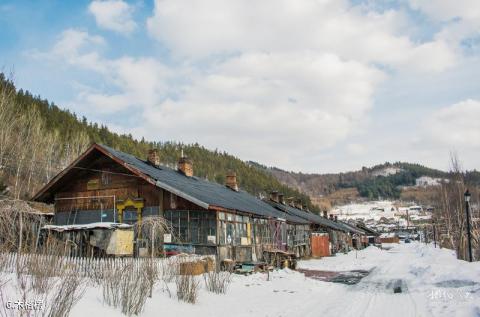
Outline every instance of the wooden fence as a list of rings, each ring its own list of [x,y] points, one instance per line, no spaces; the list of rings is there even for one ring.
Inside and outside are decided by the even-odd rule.
[[[20,271],[29,273],[27,268],[34,266],[44,267],[50,265],[60,268],[62,272],[78,274],[84,277],[95,278],[102,278],[103,273],[116,269],[123,269],[128,268],[138,272],[147,265],[154,265],[161,273],[165,267],[174,265],[186,261],[193,261],[201,259],[206,257],[192,255],[170,258],[92,258],[70,257],[51,255],[29,254],[5,253],[0,253],[0,271],[8,273],[15,273]]]

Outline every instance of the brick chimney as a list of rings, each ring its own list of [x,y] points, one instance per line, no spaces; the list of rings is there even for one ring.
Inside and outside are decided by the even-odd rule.
[[[278,202],[278,192],[276,191],[272,191],[270,194],[270,200],[275,201],[273,202]]]
[[[183,155],[183,151],[182,149],[182,153],[177,165],[178,170],[188,177],[192,177],[193,175],[193,163],[190,159]]]
[[[337,222],[338,221],[338,217],[336,214],[334,217],[334,221]]]
[[[330,214],[329,217],[329,219],[333,221],[334,219],[334,218],[333,214]]]
[[[303,204],[301,200],[300,199],[296,201],[295,204],[295,208],[302,210],[303,210]]]
[[[160,158],[158,149],[150,149],[148,152],[147,160],[151,165],[155,166],[159,166],[160,164]]]
[[[326,210],[323,211],[323,216],[324,218],[328,218],[328,214]]]
[[[292,197],[288,197],[286,200],[287,205],[292,206],[290,207],[295,207],[294,200],[294,198]]]
[[[284,194],[280,193],[278,195],[278,202],[284,205],[285,205]]]
[[[231,189],[235,191],[238,191],[239,189],[238,187],[236,173],[232,171],[229,171],[226,176],[226,186]]]

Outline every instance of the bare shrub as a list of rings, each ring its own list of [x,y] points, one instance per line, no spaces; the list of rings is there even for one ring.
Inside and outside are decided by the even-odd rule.
[[[124,272],[123,267],[119,268],[114,267],[110,267],[104,271],[104,275],[101,281],[103,298],[104,303],[108,305],[116,308],[120,305],[121,293],[122,288],[121,287]]]
[[[67,274],[58,279],[57,285],[54,286],[56,290],[51,298],[49,303],[48,310],[45,315],[49,317],[59,317],[68,316],[70,312],[73,307],[83,296],[85,291],[84,282],[83,278],[76,274]]]
[[[63,244],[57,240],[53,239],[49,239],[42,247],[39,251],[39,254],[33,254],[25,255],[26,259],[27,259],[25,264],[26,272],[31,277],[30,281],[32,289],[37,293],[41,294],[46,292],[51,288],[55,281],[52,277],[58,276],[63,277],[67,272],[68,267],[67,262],[67,258],[63,256],[64,251]]]
[[[211,271],[207,272],[203,275],[205,283],[206,289],[211,292],[218,294],[226,294],[227,291],[232,279],[232,273],[228,271]]]
[[[148,295],[151,299],[154,286],[159,278],[159,270],[157,264],[154,260],[153,258],[149,259],[148,259],[142,263],[141,269],[143,272],[145,276],[145,278],[149,288],[149,294],[150,295]]]
[[[179,300],[194,304],[196,302],[198,295],[199,281],[195,276],[190,273],[192,272],[187,272],[186,274],[178,275],[176,277],[177,296],[178,300]]]
[[[180,262],[178,258],[176,257],[170,257],[172,258],[168,258],[161,262],[161,273],[160,277],[165,283],[169,283],[174,281],[176,276],[179,274],[180,267]]]
[[[147,264],[143,263],[140,267],[135,266],[133,260],[130,259],[115,267],[111,267],[104,272],[104,277],[102,281],[104,303],[115,308],[121,307],[122,313],[129,316],[133,315],[137,315],[142,312],[147,298],[151,294],[151,290],[156,279],[157,274],[151,264]]]
[[[160,255],[161,246],[163,242],[163,237],[165,232],[170,232],[168,223],[164,217],[158,216],[149,216],[144,218],[139,222],[135,224],[137,232],[142,232],[142,237],[148,241],[149,254],[152,258]]]
[[[0,250],[0,274],[6,270],[8,263],[8,254],[5,253]]]
[[[142,270],[136,270],[133,266],[129,266],[125,273],[122,277],[121,292],[121,299],[122,313],[129,316],[133,315],[137,315],[142,312],[148,295],[149,295],[149,286],[147,282],[147,278]]]
[[[469,258],[468,254],[467,219],[465,209],[464,193],[468,187],[472,195],[472,200],[470,204],[471,210],[471,220],[479,217],[479,211],[473,207],[478,205],[478,201],[479,193],[478,188],[468,181],[457,156],[453,153],[451,156],[451,168],[449,174],[449,180],[441,184],[438,189],[437,210],[433,218],[436,232],[443,232],[440,241],[442,247],[452,248],[456,250],[457,258],[465,260]],[[477,222],[471,221],[472,245],[473,254],[475,259],[475,253],[480,256],[480,229]]]
[[[36,252],[40,233],[40,228],[47,223],[46,222],[43,216],[36,210],[29,206],[29,204],[23,201],[7,199],[0,200],[0,246],[2,252]]]

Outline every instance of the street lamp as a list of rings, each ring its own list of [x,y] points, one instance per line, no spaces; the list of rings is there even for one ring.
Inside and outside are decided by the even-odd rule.
[[[464,194],[465,203],[466,207],[466,214],[467,220],[466,218],[467,226],[468,248],[469,254],[469,262],[472,262],[473,260],[472,254],[471,237],[470,215],[470,208],[469,204],[471,196],[471,195],[468,188]]]
[[[436,231],[435,220],[432,220],[433,237],[434,241],[434,246],[436,249]]]

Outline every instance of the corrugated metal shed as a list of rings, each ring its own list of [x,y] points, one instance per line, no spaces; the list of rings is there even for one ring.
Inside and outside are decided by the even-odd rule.
[[[134,156],[114,149],[104,145],[98,145],[113,156],[154,180],[157,186],[166,190],[170,191],[183,198],[205,208],[213,206],[244,212],[252,213],[263,217],[282,218],[288,221],[303,224],[309,223],[303,218],[290,214],[286,214],[274,208],[265,202],[242,190],[235,191],[225,186],[196,177],[188,177],[176,170],[163,166],[156,167]]]

